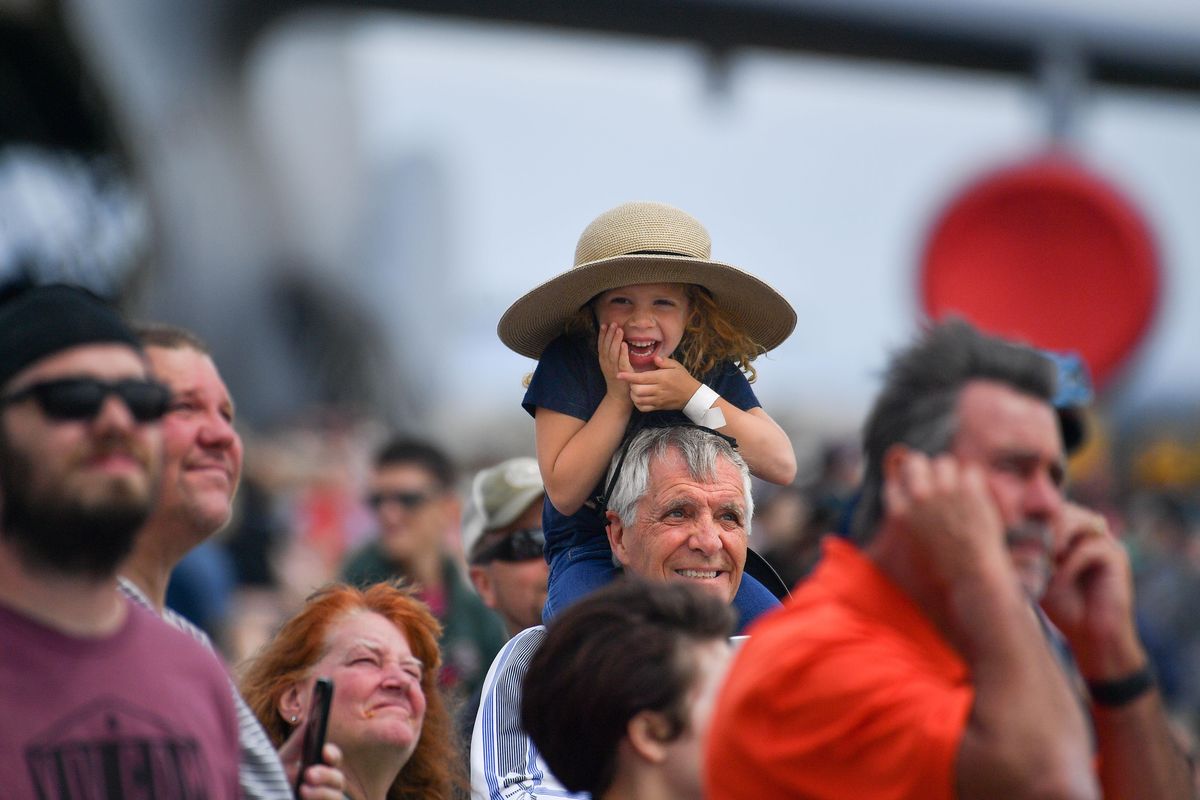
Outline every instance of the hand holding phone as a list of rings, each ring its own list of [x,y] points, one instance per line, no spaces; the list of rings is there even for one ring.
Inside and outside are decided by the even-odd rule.
[[[323,763],[322,753],[325,743],[327,726],[334,686],[330,678],[318,678],[315,683],[309,711],[305,725],[302,747],[301,760],[294,790],[296,797],[299,798],[300,788],[304,781],[304,774],[307,768],[315,764]]]

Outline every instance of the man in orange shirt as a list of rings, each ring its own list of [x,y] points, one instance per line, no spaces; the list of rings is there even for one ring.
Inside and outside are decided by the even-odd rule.
[[[713,798],[910,798],[1003,797],[1126,798],[1191,798],[1188,766],[1172,740],[1134,623],[1129,561],[1101,516],[1063,500],[1063,440],[1051,400],[1055,392],[1055,367],[1038,352],[986,336],[958,321],[939,325],[894,360],[864,431],[867,472],[854,532],[856,543],[827,539],[822,563],[781,610],[754,627],[719,699],[707,751],[709,787]]]

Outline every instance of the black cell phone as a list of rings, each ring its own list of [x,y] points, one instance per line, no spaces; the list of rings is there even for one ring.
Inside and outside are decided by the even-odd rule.
[[[297,777],[294,791],[298,798],[305,770],[315,764],[323,763],[322,752],[326,737],[327,726],[334,686],[332,679],[322,677],[316,680],[314,687],[303,739],[301,762]]]

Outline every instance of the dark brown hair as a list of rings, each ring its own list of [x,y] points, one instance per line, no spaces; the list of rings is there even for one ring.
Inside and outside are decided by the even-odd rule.
[[[626,577],[576,603],[552,621],[544,642],[532,658],[524,681],[521,714],[522,725],[558,779],[571,791],[587,791],[598,798],[612,783],[616,773],[618,746],[632,717],[645,710],[661,712],[667,722],[666,741],[674,740],[688,728],[690,690],[696,682],[697,666],[686,645],[728,638],[734,626],[734,614],[727,604],[682,583],[653,583]]]
[[[866,469],[853,527],[854,536],[861,544],[869,541],[883,514],[883,457],[892,445],[903,444],[932,456],[950,449],[958,426],[957,407],[962,388],[974,380],[992,380],[1051,404],[1056,384],[1056,371],[1050,360],[1034,349],[982,333],[962,319],[952,319],[928,328],[913,345],[895,354],[888,366],[883,385],[863,428],[863,446]]]
[[[423,469],[429,473],[442,491],[449,491],[455,487],[456,471],[453,463],[443,451],[429,442],[409,438],[401,435],[391,438],[378,449],[374,458],[375,469],[382,469],[390,466],[413,465]]]

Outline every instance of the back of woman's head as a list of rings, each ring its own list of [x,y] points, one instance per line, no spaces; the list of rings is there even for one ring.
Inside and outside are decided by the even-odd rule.
[[[383,582],[361,589],[343,584],[331,584],[316,591],[242,669],[241,692],[277,748],[292,734],[292,726],[280,711],[280,700],[291,687],[303,682],[328,650],[332,629],[349,613],[373,612],[387,619],[403,634],[413,654],[424,666],[420,683],[427,705],[420,739],[409,761],[405,764],[389,794],[389,798],[450,798],[456,781],[454,768],[459,762],[451,719],[437,683],[441,657],[437,641],[442,629],[425,604],[415,598],[408,589],[393,582]]]

